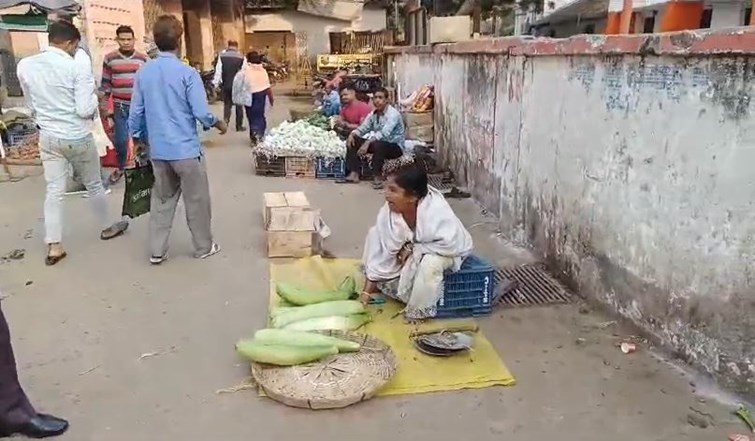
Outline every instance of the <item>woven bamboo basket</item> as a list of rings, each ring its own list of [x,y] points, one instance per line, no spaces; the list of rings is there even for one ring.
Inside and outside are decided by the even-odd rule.
[[[283,367],[252,363],[252,374],[257,384],[267,396],[274,400],[291,407],[314,409],[327,409],[342,408],[371,398],[390,381],[397,369],[397,360],[390,347],[377,338],[362,334],[334,330],[323,332],[324,334],[361,343],[362,348],[359,352],[338,354],[314,363],[299,366]]]

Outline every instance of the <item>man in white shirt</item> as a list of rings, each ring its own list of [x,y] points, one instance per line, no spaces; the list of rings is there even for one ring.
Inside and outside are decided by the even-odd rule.
[[[40,129],[40,151],[47,187],[47,192],[44,208],[46,235],[45,241],[49,245],[46,265],[53,265],[68,255],[62,245],[62,197],[65,190],[69,164],[75,174],[79,175],[86,187],[102,230],[100,238],[106,240],[122,235],[129,224],[122,222],[110,225],[104,187],[101,180],[99,157],[91,131],[93,118],[97,115],[98,105],[94,79],[91,69],[85,69],[73,59],[82,36],[73,24],[63,21],[57,21],[49,25],[49,47],[41,53],[21,60],[18,65],[17,72],[25,97]]]
[[[102,157],[106,156],[108,147],[111,143],[105,131],[101,118],[97,115],[91,123],[92,127],[92,131],[99,156]],[[84,69],[92,70],[94,75],[93,65],[91,55],[84,39],[79,42],[78,48],[74,56],[74,60]],[[81,177],[74,174],[69,165],[69,178],[66,187],[66,195],[70,195],[84,193],[84,197],[88,197],[85,187],[81,181]],[[60,11],[53,11],[48,14],[48,22],[59,21],[65,21],[73,24],[74,16]],[[102,181],[106,189],[108,195],[112,190],[108,187],[108,179],[106,178]]]

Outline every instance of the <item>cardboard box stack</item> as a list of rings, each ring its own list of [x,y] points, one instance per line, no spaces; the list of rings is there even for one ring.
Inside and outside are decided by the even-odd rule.
[[[285,193],[264,193],[263,222],[267,235],[267,249],[268,257],[307,257],[319,251],[320,234],[315,230],[316,222],[320,217],[319,212],[311,208],[306,196],[303,192],[287,192]]]

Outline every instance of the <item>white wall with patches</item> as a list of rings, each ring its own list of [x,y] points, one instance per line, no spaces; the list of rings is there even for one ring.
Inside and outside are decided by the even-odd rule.
[[[395,55],[397,81],[407,88],[415,88],[422,78],[434,78],[436,89],[436,143],[444,161],[487,208],[500,214],[505,233],[533,244],[543,257],[584,295],[613,308],[731,388],[755,398],[755,172],[755,119],[750,104],[753,88],[750,78],[754,60],[742,56],[690,57],[615,55],[526,57],[501,55],[432,53]]]
[[[371,7],[364,7],[361,15],[357,20],[349,21],[313,15],[297,11],[284,11],[256,14],[250,14],[246,16],[246,33],[265,31],[284,31],[307,34],[307,51],[310,56],[330,53],[330,43],[329,34],[333,32],[366,31],[380,31],[386,29],[386,9]]]

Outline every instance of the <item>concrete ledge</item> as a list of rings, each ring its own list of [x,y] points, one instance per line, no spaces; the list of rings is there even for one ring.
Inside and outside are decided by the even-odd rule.
[[[740,27],[726,30],[714,31],[706,30],[656,34],[620,35],[616,36],[600,35],[580,35],[565,39],[559,39],[524,37],[510,37],[474,40],[430,46],[397,46],[384,48],[386,54],[476,54],[534,56],[593,55],[619,55],[623,54],[648,55],[674,55],[681,56],[723,54],[746,55],[755,54],[755,27]]]

